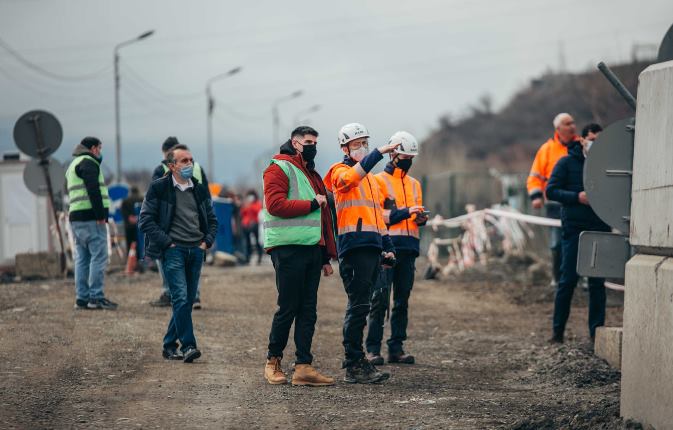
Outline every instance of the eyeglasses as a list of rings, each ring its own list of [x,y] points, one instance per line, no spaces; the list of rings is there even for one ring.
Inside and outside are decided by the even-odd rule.
[[[353,142],[349,143],[349,148],[353,150],[356,150],[362,148],[360,147],[368,148],[368,141],[364,140],[366,141],[360,142]]]

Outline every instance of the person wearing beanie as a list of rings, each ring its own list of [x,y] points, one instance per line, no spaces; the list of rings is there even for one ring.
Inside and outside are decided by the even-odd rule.
[[[104,275],[108,260],[107,241],[107,221],[109,214],[110,200],[100,165],[102,161],[102,143],[97,137],[85,137],[76,147],[73,153],[74,158],[66,172],[67,189],[69,200],[69,217],[74,238],[76,301],[75,308],[80,309],[104,309],[113,310],[117,308],[117,304],[104,297]]]

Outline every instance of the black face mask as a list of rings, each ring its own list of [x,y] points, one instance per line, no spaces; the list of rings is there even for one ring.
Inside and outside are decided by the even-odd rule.
[[[302,157],[304,161],[309,162],[313,161],[317,153],[317,149],[316,145],[304,145],[303,148]]]
[[[412,165],[412,159],[398,159],[396,165],[396,166],[404,171],[408,171]]]

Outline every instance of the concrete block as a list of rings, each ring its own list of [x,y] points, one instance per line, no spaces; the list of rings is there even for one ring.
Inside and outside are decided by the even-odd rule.
[[[673,61],[651,65],[639,75],[633,167],[631,226],[630,244],[651,247],[673,247],[673,171],[670,167],[670,163],[673,158],[673,122],[671,118],[673,111]]]
[[[40,252],[38,253],[24,253],[16,254],[15,261],[15,265],[16,275],[26,279],[36,278],[43,279],[48,279],[55,278],[62,276],[60,268],[60,258],[58,253]]]
[[[626,276],[623,328],[621,413],[624,418],[634,420],[659,429],[673,429],[673,349],[673,258],[648,255],[636,255],[626,265]]]
[[[609,365],[620,370],[621,367],[622,343],[622,337],[623,329],[620,327],[597,327],[595,337],[594,351],[595,355],[607,361]]]

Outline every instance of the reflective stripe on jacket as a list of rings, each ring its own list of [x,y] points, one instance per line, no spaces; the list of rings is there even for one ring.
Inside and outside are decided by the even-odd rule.
[[[406,174],[402,169],[396,168],[389,162],[384,171],[375,176],[381,191],[381,199],[380,204],[383,208],[383,217],[388,227],[388,231],[396,250],[404,249],[419,252],[419,239],[420,235],[419,226],[415,222],[416,214],[409,214],[409,208],[413,206],[423,206],[421,185],[416,179]]]
[[[347,157],[342,162],[332,165],[325,177],[324,182],[327,189],[333,193],[337,215],[338,253],[340,258],[350,249],[369,246],[388,251],[394,251],[383,216],[382,200],[377,179],[362,166],[365,165],[370,169],[383,157],[379,151],[375,150],[358,163]]]
[[[66,171],[67,188],[69,199],[69,212],[83,211],[92,209],[92,204],[86,188],[86,185],[83,179],[77,175],[76,168],[84,159],[92,161],[100,167],[100,163],[94,157],[84,154],[76,157],[71,163]],[[110,205],[110,201],[107,188],[104,182],[104,177],[101,169],[99,167],[98,183],[102,200],[103,207],[109,209]]]
[[[321,212],[320,207],[306,215],[289,218],[278,217],[270,214],[265,207],[262,211],[263,215],[264,237],[264,248],[271,248],[286,245],[315,245],[319,243],[321,238]],[[271,163],[279,166],[288,178],[289,186],[287,198],[291,200],[301,200],[312,201],[317,196],[309,180],[303,172],[291,163],[287,161],[272,159]]]

